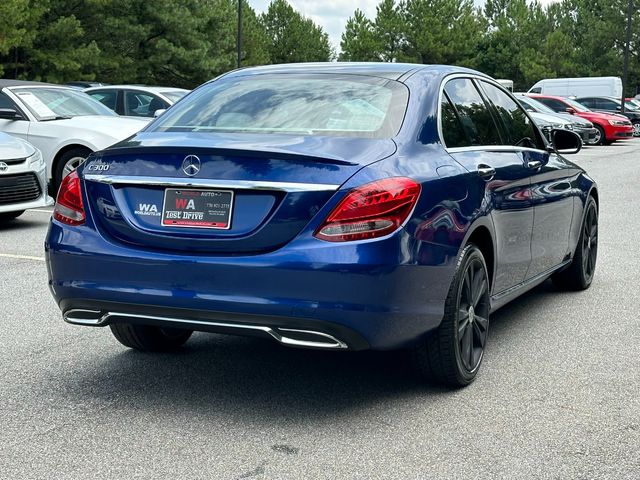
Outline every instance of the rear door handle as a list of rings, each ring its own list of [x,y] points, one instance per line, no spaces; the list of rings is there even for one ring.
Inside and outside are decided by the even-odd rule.
[[[537,169],[541,167],[542,165],[542,161],[535,160],[531,160],[527,162],[527,167],[530,169]]]
[[[477,168],[477,172],[479,176],[486,180],[489,180],[495,176],[496,172],[494,168],[488,165],[484,164],[479,164]]]

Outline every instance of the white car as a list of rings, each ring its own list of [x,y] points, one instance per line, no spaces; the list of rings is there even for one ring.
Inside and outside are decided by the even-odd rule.
[[[91,87],[83,91],[120,115],[134,117],[154,117],[159,110],[165,110],[191,91],[185,89],[169,87],[142,86],[138,85],[108,85],[110,86]]]
[[[14,80],[0,80],[0,131],[7,133],[30,142],[41,151],[47,167],[47,178],[51,180],[56,191],[63,177],[85,160],[91,152],[100,150],[127,138],[140,130],[148,123],[149,119],[130,119],[121,117],[84,93],[74,88],[40,83]]]
[[[45,165],[40,151],[32,145],[25,141],[0,132],[0,223],[20,216],[27,209],[52,205],[54,200],[47,195],[47,183]]]

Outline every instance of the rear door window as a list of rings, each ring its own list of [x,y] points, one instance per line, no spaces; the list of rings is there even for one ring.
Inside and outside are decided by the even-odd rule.
[[[451,148],[472,146],[469,139],[466,135],[462,126],[462,123],[456,110],[446,94],[444,92],[441,105],[441,124],[443,139],[446,146]]]
[[[137,91],[125,91],[125,115],[129,116],[148,117],[154,114],[150,111],[151,109],[152,103],[156,97],[153,95],[145,92]],[[164,106],[159,108],[165,108]]]
[[[100,91],[96,91],[88,92],[89,95],[100,102],[107,107],[114,111],[116,110],[117,90],[102,90]]]
[[[490,110],[471,79],[457,78],[446,83],[444,90],[445,96],[450,102],[450,106],[443,105],[441,123],[445,144],[449,147],[454,147],[448,143],[450,141],[454,143],[460,138],[460,134],[453,131],[448,131],[447,128],[456,128],[452,118],[454,113],[466,138],[466,144],[457,146],[467,146],[500,145],[502,142]]]
[[[518,103],[497,87],[487,82],[481,81],[482,88],[498,113],[499,120],[506,136],[506,140],[510,145],[529,148],[544,149],[544,144],[537,129],[527,115],[524,110]]]

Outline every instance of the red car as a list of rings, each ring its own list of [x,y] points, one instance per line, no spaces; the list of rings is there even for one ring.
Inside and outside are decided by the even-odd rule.
[[[621,115],[597,112],[592,111],[585,106],[571,99],[565,97],[533,94],[527,94],[527,96],[534,98],[558,113],[569,113],[585,119],[593,123],[598,132],[594,141],[595,144],[608,144],[621,139],[632,138],[634,131],[632,124],[627,118]]]

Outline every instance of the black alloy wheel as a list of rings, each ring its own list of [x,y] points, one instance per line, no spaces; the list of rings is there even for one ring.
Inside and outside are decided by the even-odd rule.
[[[443,320],[438,328],[412,349],[413,361],[419,373],[427,380],[455,387],[461,387],[470,384],[475,378],[483,359],[488,337],[490,305],[490,287],[488,271],[483,255],[479,248],[473,244],[469,244],[461,251],[454,276],[446,299]]]
[[[598,237],[598,214],[595,202],[590,202],[588,206],[582,233],[582,267],[584,275],[590,285],[594,275],[597,257]]]
[[[587,200],[585,209],[584,218],[579,240],[575,250],[572,262],[567,268],[554,274],[552,279],[557,288],[568,290],[583,290],[589,288],[593,280],[596,266],[598,246],[598,207],[594,198],[591,195]]]
[[[457,344],[458,348],[457,353],[463,368],[470,374],[475,372],[478,368],[483,356],[488,334],[489,318],[489,309],[488,282],[485,265],[479,258],[475,257],[467,264],[458,298],[457,307]]]

